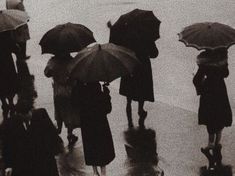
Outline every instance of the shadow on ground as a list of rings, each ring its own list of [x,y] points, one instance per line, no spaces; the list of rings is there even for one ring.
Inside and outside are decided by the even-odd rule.
[[[156,135],[155,131],[151,129],[132,128],[124,132],[125,141],[126,141],[125,147],[128,158],[127,157],[126,166],[128,167],[126,176],[141,176],[145,175],[154,176],[163,176],[164,174],[163,170],[158,167],[158,161],[159,161],[157,152]]]

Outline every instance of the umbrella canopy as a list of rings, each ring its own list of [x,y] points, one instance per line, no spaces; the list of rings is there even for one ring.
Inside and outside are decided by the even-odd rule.
[[[1,10],[0,13],[0,32],[8,31],[10,30],[14,30],[23,25],[27,23],[29,19],[29,17],[26,12],[25,12],[18,10],[8,9],[10,10]]]
[[[136,58],[134,53],[130,50],[110,43],[101,45],[97,44],[92,47],[86,48],[79,52],[76,57],[72,60],[71,64],[70,75],[72,79],[77,79],[83,82],[94,82],[99,81],[110,82],[119,77],[133,73],[134,69],[139,63],[138,59]]]
[[[204,49],[228,48],[235,43],[235,29],[227,25],[215,22],[216,23],[209,22],[205,22],[203,23],[196,23],[186,27],[178,34],[179,36],[179,41],[183,42],[186,46],[190,47],[194,47],[199,50]]]
[[[143,10],[139,9],[136,9],[132,11],[121,16],[120,17],[117,21],[117,22],[112,25],[110,29],[110,42],[123,45],[121,44],[123,43],[118,43],[123,39],[119,39],[122,38],[125,40],[134,40],[138,39],[139,41],[143,40],[156,41],[159,37],[160,39],[159,29],[161,21],[154,15],[152,11]]]
[[[83,25],[79,24],[67,23],[66,24],[58,25],[53,28],[46,33],[42,38],[39,44],[41,45],[42,53],[42,54],[47,53],[55,54],[59,52],[76,52],[82,49],[88,45],[94,42],[95,42],[92,31]]]

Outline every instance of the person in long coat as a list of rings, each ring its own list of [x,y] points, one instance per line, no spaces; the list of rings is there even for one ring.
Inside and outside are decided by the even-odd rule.
[[[217,164],[221,164],[222,157],[221,153],[221,146],[220,142],[223,128],[231,126],[232,122],[232,113],[225,83],[224,78],[228,77],[229,73],[227,59],[227,50],[223,48],[212,51],[207,50],[199,54],[197,62],[198,60],[199,69],[194,77],[193,82],[196,88],[198,96],[200,94],[200,103],[198,116],[199,120],[198,121],[199,125],[206,125],[208,134],[209,134],[208,143],[207,147],[200,149],[204,154],[208,154],[209,150],[213,150],[215,157],[217,160]]]
[[[4,122],[3,147],[3,158],[5,166],[5,174],[13,176],[59,176],[55,158],[55,155],[58,154],[58,147],[61,142],[61,140],[58,135],[55,127],[50,119],[46,110],[42,108],[38,109],[32,109],[31,105],[22,101],[17,103],[16,108],[17,113],[11,118]]]
[[[98,176],[99,174],[97,168],[97,166],[101,167],[101,175],[104,176],[106,175],[106,167],[115,157],[114,146],[112,136],[107,117],[107,114],[110,113],[112,108],[111,103],[111,97],[109,96],[109,92],[108,88],[104,85],[103,88],[103,92],[101,89],[101,85],[98,83],[88,83],[85,85],[81,83],[77,84],[76,90],[73,94],[73,102],[78,105],[81,111],[81,128],[84,153],[86,166],[87,165],[93,166],[94,176]]]
[[[69,53],[59,53],[59,54],[51,58],[48,62],[46,67],[44,71],[45,76],[54,78],[53,79],[53,86],[54,102],[55,118],[57,122],[58,130],[59,135],[61,132],[63,123],[64,123],[67,129],[68,136],[67,137],[70,145],[73,145],[78,139],[78,137],[73,134],[73,129],[80,127],[80,120],[79,109],[75,106],[73,106],[71,99],[71,94],[73,89],[74,83],[74,82],[69,80],[69,72],[70,62],[73,57],[71,57]]]
[[[21,26],[14,31],[12,31],[13,35],[14,38],[16,42],[17,42],[20,47],[20,52],[16,53],[17,59],[21,60],[25,60],[30,58],[31,57],[26,55],[27,44],[27,40],[29,40],[30,39],[29,28],[27,24],[25,24]],[[23,0],[6,0],[6,8],[9,9],[13,9],[22,11],[26,11],[25,8],[24,3],[23,5]]]
[[[137,57],[141,63],[141,65],[138,70],[135,71],[132,76],[126,76],[121,78],[120,89],[119,93],[127,97],[127,103],[126,110],[128,121],[128,125],[129,127],[133,127],[132,116],[132,111],[131,104],[132,100],[137,101],[138,101],[139,107],[138,105],[139,122],[140,127],[144,127],[144,121],[147,115],[147,113],[144,109],[144,102],[147,101],[154,102],[154,94],[153,85],[152,70],[151,65],[150,58],[156,58],[158,55],[158,50],[156,46],[154,41],[144,41],[144,40],[140,42],[131,42],[131,41],[125,45],[124,46],[134,51]]]
[[[13,99],[17,92],[19,87],[18,83],[17,74],[12,55],[13,52],[17,52],[18,48],[16,44],[11,38],[11,33],[9,32],[4,32],[0,33],[0,98],[2,103],[3,117],[7,119],[9,110],[14,111],[14,106]],[[7,102],[8,99],[8,104]]]

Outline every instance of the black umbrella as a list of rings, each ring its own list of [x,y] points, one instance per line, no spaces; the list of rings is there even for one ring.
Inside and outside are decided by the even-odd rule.
[[[110,27],[110,42],[117,44],[122,44],[129,40],[134,41],[140,41],[144,40],[151,41],[155,41],[159,38],[160,38],[159,30],[161,21],[154,15],[152,11],[143,10],[139,9],[135,9],[135,10],[120,16],[120,18],[111,26]]]
[[[40,44],[42,49],[42,53],[48,53],[55,54],[59,52],[76,52],[82,49],[88,45],[94,42],[95,42],[92,31],[83,25],[79,24],[67,23],[66,24],[58,25],[47,32],[42,38],[39,44]]]
[[[119,77],[127,75],[131,75],[134,71],[134,70],[139,64],[139,62],[135,55],[132,51],[128,49],[111,43],[101,45],[97,44],[91,47],[87,47],[80,51],[74,59],[72,59],[70,64],[71,66],[69,72],[71,73],[70,76],[73,79],[77,79],[83,82],[94,82],[99,81],[110,82]]]
[[[195,23],[191,25],[186,27],[178,34],[179,36],[179,41],[183,42],[186,46],[191,47],[193,47],[199,50],[205,49],[209,49],[228,48],[232,45],[235,44],[235,29],[227,25],[215,22],[204,22],[200,23]]]

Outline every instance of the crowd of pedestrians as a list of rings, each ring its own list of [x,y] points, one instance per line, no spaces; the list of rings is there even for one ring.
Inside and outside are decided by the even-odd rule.
[[[79,138],[72,133],[75,128],[81,128],[81,133],[84,151],[85,164],[93,167],[94,176],[106,176],[106,165],[113,161],[115,157],[114,144],[110,127],[108,122],[107,115],[112,111],[112,107],[108,81],[100,80],[84,82],[78,79],[73,79],[70,77],[72,64],[76,58],[72,57],[70,51],[67,51],[63,48],[50,54],[55,55],[48,61],[43,74],[48,78],[52,78],[52,83],[54,103],[54,117],[57,123],[56,128],[53,124],[45,108],[34,108],[34,100],[36,97],[36,91],[25,88],[25,85],[34,89],[33,82],[33,78],[28,69],[26,61],[31,57],[27,55],[27,42],[30,38],[27,22],[14,30],[0,32],[0,96],[2,104],[2,110],[4,119],[2,137],[2,149],[5,171],[5,176],[58,176],[58,171],[55,156],[62,151],[61,147],[63,142],[60,137],[63,125],[67,128],[67,139],[71,148]],[[208,134],[208,146],[201,148],[201,152],[209,159],[209,169],[222,165],[221,142],[222,131],[224,127],[228,127],[232,125],[232,113],[224,80],[229,75],[227,47],[218,47],[216,48],[203,48],[206,49],[197,56],[197,63],[199,68],[193,79],[197,94],[200,96],[200,104],[198,116],[200,125],[206,125]],[[123,39],[123,33],[119,33],[114,37],[110,35],[110,41],[117,45],[124,47],[133,52],[134,52],[139,64],[131,74],[121,75],[120,94],[126,97],[127,101],[126,108],[126,113],[128,121],[128,127],[133,129],[132,114],[132,101],[138,101],[139,126],[141,130],[145,128],[144,122],[148,114],[144,107],[145,101],[154,102],[154,95],[152,71],[150,58],[155,58],[159,55],[155,42],[160,37],[158,36],[152,39],[148,37],[142,37],[141,39],[134,35],[134,37]],[[25,11],[23,0],[6,0],[6,9],[14,9]],[[117,27],[108,23],[111,32]],[[12,57],[14,53],[16,57],[16,68]],[[102,46],[99,45],[97,52],[102,50]],[[83,52],[84,46],[77,50]],[[24,84],[25,79],[29,81],[29,84]],[[86,43],[86,46],[94,41],[92,40]],[[13,99],[18,99],[15,105]]]

